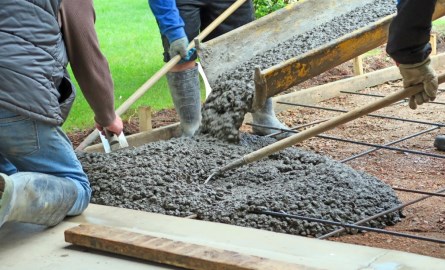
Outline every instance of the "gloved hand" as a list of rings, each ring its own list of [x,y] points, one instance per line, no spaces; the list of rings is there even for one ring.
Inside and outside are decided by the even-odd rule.
[[[189,44],[187,36],[173,41],[170,45],[169,52],[170,58],[172,58],[179,54],[181,57],[182,58],[186,58],[188,53],[187,50],[188,44]]]
[[[435,72],[432,68],[430,64],[431,61],[429,57],[422,62],[414,64],[400,64],[399,69],[403,79],[403,85],[405,89],[412,86],[419,84],[423,84],[424,91],[410,97],[409,106],[412,109],[416,109],[418,105],[431,101],[434,101],[436,97],[438,88],[438,80],[437,76]]]

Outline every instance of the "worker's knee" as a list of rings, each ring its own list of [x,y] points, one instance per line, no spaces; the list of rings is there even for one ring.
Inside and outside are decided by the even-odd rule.
[[[67,214],[69,216],[74,216],[79,215],[86,209],[90,202],[92,192],[91,188],[89,184],[85,182],[81,182],[73,180],[72,180],[76,186],[77,190],[77,198],[74,204]]]

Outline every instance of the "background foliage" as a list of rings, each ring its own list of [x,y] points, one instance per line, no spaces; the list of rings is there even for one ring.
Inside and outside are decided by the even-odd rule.
[[[259,18],[264,16],[283,7],[292,2],[295,2],[295,0],[253,0],[254,5],[255,9],[255,14],[256,18]]]

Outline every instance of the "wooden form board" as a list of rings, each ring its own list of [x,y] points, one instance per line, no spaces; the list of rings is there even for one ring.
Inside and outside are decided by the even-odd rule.
[[[161,140],[167,140],[176,137],[180,136],[181,132],[179,122],[174,124],[152,130],[131,135],[126,137],[130,147],[137,147],[147,143],[153,142]],[[101,144],[97,144],[89,146],[84,149],[85,152],[104,152],[103,144],[99,143]]]
[[[359,76],[357,75],[362,75],[364,74],[363,59],[363,55],[359,55],[353,59],[353,69],[354,75]]]
[[[116,228],[97,225],[85,224],[69,229],[65,231],[65,241],[77,245],[98,250],[131,257],[153,262],[171,265],[188,269],[217,270],[250,270],[254,269],[269,270],[285,270],[312,269],[307,267],[280,261],[273,260],[261,257],[243,254],[236,252],[189,243],[132,232]]]
[[[274,97],[273,99],[275,114],[291,108],[295,109],[297,107],[275,103],[279,101],[299,103],[307,105],[313,105],[319,102],[341,95],[341,91],[357,92],[366,88],[382,84],[389,81],[401,79],[399,69],[395,66],[383,69],[357,76],[345,79],[306,89],[301,90],[287,94]],[[431,57],[433,69],[440,70],[445,69],[445,54],[443,53]]]
[[[151,132],[152,130],[152,121],[151,114],[152,112],[151,107],[147,106],[142,106],[138,108],[139,124],[139,128],[140,132]]]

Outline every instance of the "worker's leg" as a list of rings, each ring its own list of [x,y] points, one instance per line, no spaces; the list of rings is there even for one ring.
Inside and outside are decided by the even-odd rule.
[[[193,68],[186,69],[181,71],[171,72],[167,72],[167,79],[173,101],[177,112],[179,116],[182,130],[182,136],[190,137],[193,136],[200,126],[201,120],[201,110],[200,87],[198,68],[193,60]]]
[[[0,173],[0,228],[5,222],[10,221],[37,224],[49,226],[54,226],[61,222],[68,212],[73,206],[77,198],[77,188],[73,181],[64,178],[32,172],[26,172],[22,173],[18,173],[8,176]]]
[[[70,141],[60,128],[28,119],[6,110],[0,109],[0,142],[0,154],[3,158],[0,162],[9,162],[15,166],[18,172],[7,177],[2,175],[3,184],[7,184],[4,189],[18,194],[11,202],[21,201],[22,196],[32,196],[29,194],[38,194],[46,203],[48,225],[53,225],[54,220],[62,219],[66,215],[79,215],[87,206],[91,196],[91,189],[86,175],[83,171],[81,165],[74,152]],[[50,205],[59,205],[63,210],[57,218],[53,216]],[[4,209],[18,209],[7,205],[8,200],[1,198],[0,212],[4,214]],[[25,222],[42,221],[41,217],[33,216]],[[64,197],[54,197],[53,192],[64,194]],[[72,202],[70,194],[76,196]],[[69,205],[68,210],[61,205]],[[9,173],[1,170],[0,173]],[[11,181],[15,187],[10,186]],[[0,221],[6,217],[0,217]],[[0,168],[4,168],[3,163]]]
[[[174,67],[167,74],[167,79],[173,101],[177,112],[179,116],[182,130],[182,135],[188,137],[193,136],[200,126],[201,120],[201,102],[200,85],[198,69],[195,61],[197,57],[195,52],[187,62],[182,62]],[[199,34],[200,18],[200,1],[189,1],[179,0],[176,1],[180,14],[184,21],[185,25],[185,31],[189,40],[192,41]],[[164,61],[167,62],[171,59],[168,53],[170,44],[164,35],[162,38],[164,49]]]
[[[441,151],[445,151],[445,134],[439,134],[441,135],[437,135],[434,142],[434,146],[439,150]]]

